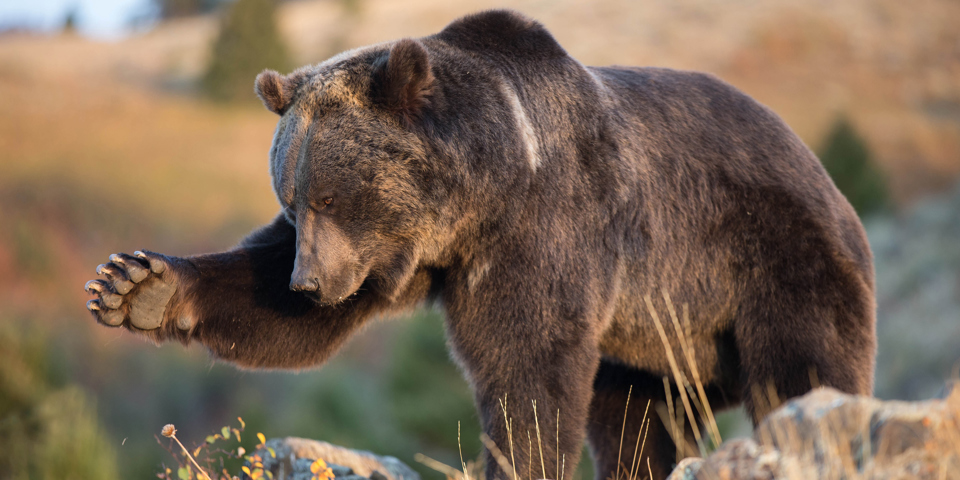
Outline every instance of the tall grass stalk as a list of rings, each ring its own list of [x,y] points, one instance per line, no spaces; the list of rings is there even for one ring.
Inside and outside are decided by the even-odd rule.
[[[543,477],[542,478],[546,479],[544,458],[543,454],[541,436],[539,424],[538,420],[536,400],[531,400],[532,402],[535,421],[535,424],[538,441],[538,448],[539,450]]]
[[[461,442],[461,425],[459,420],[457,424],[458,426],[458,433],[457,437],[458,449],[463,473],[465,480],[470,480],[469,476],[467,472],[467,468],[466,464],[463,459],[462,449]]]
[[[706,451],[705,445],[699,431],[695,417],[685,388],[683,387],[684,383],[683,375],[677,363],[662,323],[653,305],[650,295],[646,295],[644,298],[667,353],[667,358],[680,394],[680,398],[690,422],[692,429],[702,456],[706,456]]]
[[[681,327],[674,305],[667,291],[663,290],[662,294],[665,301],[684,355],[693,378],[705,415],[700,417],[704,419],[712,438],[713,443],[718,446],[723,442],[713,413],[708,401],[695,360],[695,356],[693,346],[688,343],[687,336]],[[687,304],[683,304],[685,320],[689,318]]]
[[[508,440],[511,460],[514,480],[518,480],[514,451],[513,438],[512,419],[508,418],[507,407],[507,397],[506,393],[504,397],[500,402],[504,417],[505,425],[508,436]]]
[[[463,479],[463,473],[454,468],[421,453],[416,453],[414,456],[414,460],[452,479],[459,480]]]
[[[621,461],[623,440],[624,435],[626,427],[626,423],[629,405],[630,398],[632,394],[632,384],[628,390],[628,395],[625,403],[624,416],[621,432],[620,440],[618,450],[617,466],[616,473],[614,477],[617,480],[619,480],[619,474]]]

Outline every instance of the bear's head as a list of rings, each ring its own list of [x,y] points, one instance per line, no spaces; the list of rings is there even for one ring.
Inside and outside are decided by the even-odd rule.
[[[442,194],[427,160],[429,146],[424,142],[420,114],[433,98],[435,82],[426,48],[416,40],[405,39],[397,42],[344,53],[317,66],[306,67],[286,76],[267,70],[257,77],[255,90],[267,108],[280,116],[270,153],[273,186],[288,221],[297,228],[297,253],[289,288],[304,293],[320,303],[335,304],[345,300],[360,289],[375,289],[389,298],[397,295],[413,276],[421,258],[437,250],[440,224],[437,196]]]

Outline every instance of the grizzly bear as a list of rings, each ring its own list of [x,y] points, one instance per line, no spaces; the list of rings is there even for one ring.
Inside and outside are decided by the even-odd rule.
[[[659,68],[587,67],[570,57],[542,25],[511,11],[487,11],[454,21],[438,34],[356,49],[284,76],[267,70],[256,78],[255,90],[267,108],[280,116],[270,152],[270,172],[281,213],[227,252],[177,258],[149,252],[113,255],[86,288],[98,297],[87,304],[100,323],[128,329],[156,340],[200,341],[217,357],[244,367],[301,369],[323,363],[368,319],[433,302],[444,309],[449,346],[473,389],[483,431],[519,466],[536,465],[538,476],[556,477],[558,458],[568,475],[576,469],[584,436],[592,449],[598,480],[624,471],[634,455],[620,440],[637,438],[646,404],[666,401],[664,377],[673,379],[661,340],[644,299],[649,294],[660,312],[666,312],[666,296],[690,309],[688,338],[708,397],[715,410],[743,403],[756,422],[767,411],[753,394],[773,387],[783,399],[800,395],[817,383],[860,394],[871,394],[875,347],[875,310],[872,256],[860,221],[811,151],[773,112],[712,75]],[[644,451],[656,479],[666,476],[675,461],[673,441],[655,413]],[[488,451],[486,469],[488,478],[511,478]],[[537,401],[538,426],[530,400]]]

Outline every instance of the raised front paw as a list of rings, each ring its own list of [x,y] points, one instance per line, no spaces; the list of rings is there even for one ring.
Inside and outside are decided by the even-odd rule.
[[[110,255],[108,263],[99,265],[96,272],[105,278],[92,280],[86,283],[84,290],[99,297],[87,302],[87,307],[101,324],[117,327],[125,324],[141,330],[153,330],[161,327],[167,311],[180,283],[180,275],[173,269],[170,258],[154,253],[137,251],[133,256],[121,253]]]

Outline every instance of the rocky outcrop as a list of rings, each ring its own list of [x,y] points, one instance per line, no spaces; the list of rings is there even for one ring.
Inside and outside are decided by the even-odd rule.
[[[903,479],[960,480],[960,387],[947,388],[942,399],[920,402],[883,401],[872,398],[848,395],[829,388],[818,389],[791,401],[769,415],[755,431],[754,438],[729,441],[706,459],[690,458],[680,463],[667,480],[719,479],[724,480],[761,480],[786,479],[790,480],[841,479],[899,480]]]
[[[332,471],[336,480],[420,480],[420,476],[408,466],[394,457],[376,455],[369,452],[349,449],[320,441],[293,437],[268,439],[264,447],[253,453],[262,459],[263,469],[271,472],[275,480],[309,480],[314,478],[309,466],[317,459],[323,459]]]
[[[681,462],[667,480],[830,480],[851,479],[874,480],[960,480],[960,381],[947,386],[940,399],[918,402],[884,401],[869,397],[847,395],[831,388],[820,388],[787,403],[771,413],[755,431],[753,438],[728,441],[707,458],[688,458]],[[262,461],[262,469],[270,471],[276,480],[308,480],[315,478],[309,467],[317,459],[323,459],[331,469],[336,480],[421,480],[416,472],[396,458],[343,448],[324,442],[293,437],[270,439],[255,453]]]

